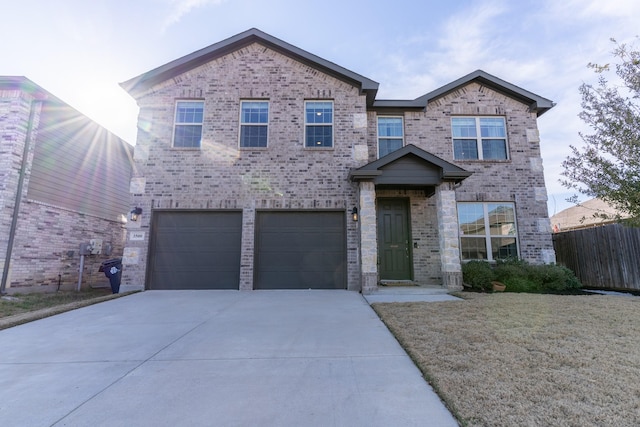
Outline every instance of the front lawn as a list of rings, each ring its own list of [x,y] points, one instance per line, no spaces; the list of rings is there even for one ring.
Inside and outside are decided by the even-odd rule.
[[[463,426],[640,426],[640,298],[612,296],[579,296],[524,294],[464,294],[469,300],[432,303],[399,303],[373,304],[374,308]]]
[[[89,305],[122,295],[123,294],[112,295],[110,288],[102,288],[98,289],[86,289],[79,292],[75,291],[60,291],[52,293],[45,293],[43,292],[24,294],[7,295],[0,298],[0,329],[4,329],[10,327],[23,323],[57,314],[74,309]]]

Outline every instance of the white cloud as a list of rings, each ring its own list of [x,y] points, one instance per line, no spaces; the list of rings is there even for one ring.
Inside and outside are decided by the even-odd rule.
[[[171,26],[177,24],[182,18],[193,10],[202,7],[212,5],[218,5],[223,3],[227,0],[165,0],[169,3],[170,11],[163,24],[162,30],[164,31]]]

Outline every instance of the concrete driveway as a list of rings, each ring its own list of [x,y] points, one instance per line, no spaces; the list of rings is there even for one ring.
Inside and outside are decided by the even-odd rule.
[[[8,426],[434,426],[457,426],[456,422],[421,376],[419,371],[360,294],[346,291],[147,291],[0,331],[0,424]]]

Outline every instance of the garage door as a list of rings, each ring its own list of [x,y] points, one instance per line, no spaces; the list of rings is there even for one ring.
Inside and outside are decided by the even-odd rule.
[[[346,259],[345,212],[280,212],[258,212],[256,223],[255,272],[254,289],[346,289]]]
[[[147,277],[147,288],[154,289],[239,289],[239,282],[242,216],[242,212],[170,212],[154,212],[153,217],[149,269]]]

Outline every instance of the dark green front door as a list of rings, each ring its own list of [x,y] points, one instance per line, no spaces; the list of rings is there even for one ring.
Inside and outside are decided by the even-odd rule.
[[[410,235],[409,226],[408,203],[408,199],[392,199],[380,198],[378,202],[378,234],[380,267],[380,280],[412,280],[411,274],[412,270],[410,248]]]

